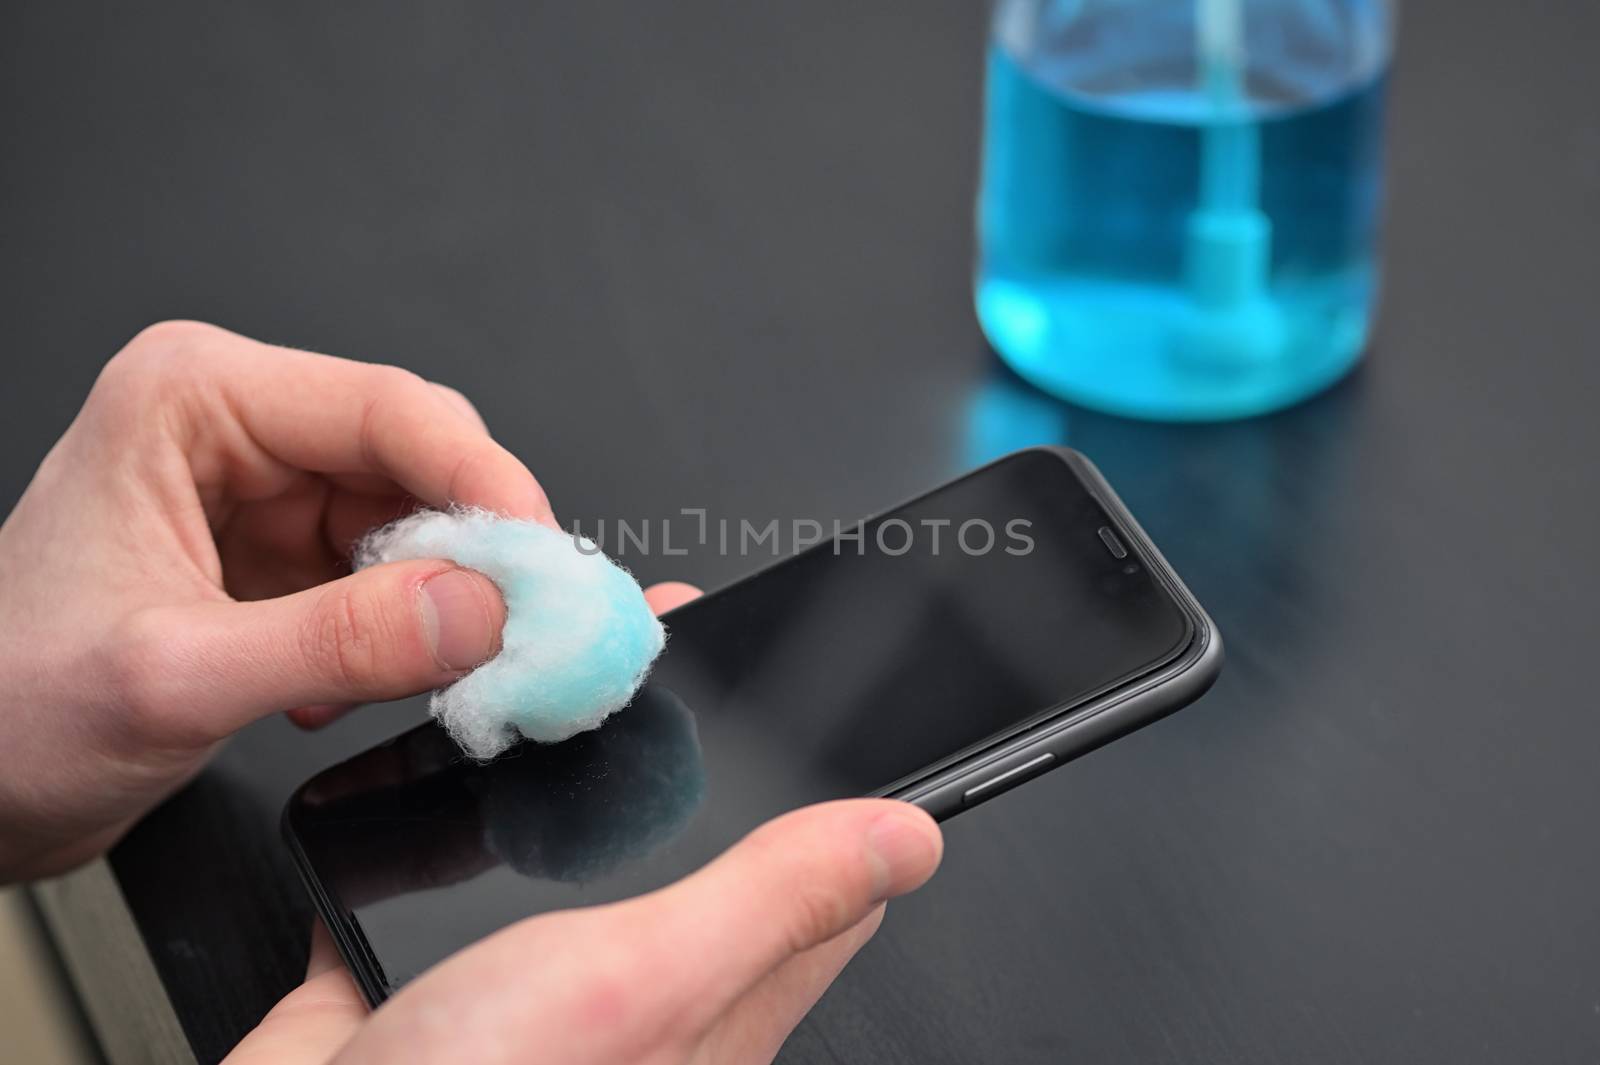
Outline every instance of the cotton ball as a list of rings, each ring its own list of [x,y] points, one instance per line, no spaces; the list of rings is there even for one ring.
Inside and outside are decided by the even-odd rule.
[[[356,548],[356,568],[394,561],[443,558],[486,575],[500,588],[507,610],[500,653],[455,683],[432,694],[429,710],[461,747],[474,758],[491,759],[522,737],[549,744],[599,726],[607,716],[626,706],[664,645],[665,633],[630,573],[602,555],[593,543],[535,522],[506,519],[480,509],[459,509],[448,511],[421,511],[370,533]]]

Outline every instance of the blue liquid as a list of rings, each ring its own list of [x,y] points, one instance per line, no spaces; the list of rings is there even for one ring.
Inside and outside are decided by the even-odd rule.
[[[1331,384],[1352,367],[1365,347],[1376,295],[1384,77],[1380,69],[1355,84],[1299,84],[1252,69],[1232,105],[1180,82],[1134,91],[1088,91],[1071,59],[1022,65],[998,43],[990,51],[983,188],[979,204],[978,314],[996,351],[1021,375],[1048,392],[1087,406],[1138,417],[1196,420],[1249,416],[1289,405]]]

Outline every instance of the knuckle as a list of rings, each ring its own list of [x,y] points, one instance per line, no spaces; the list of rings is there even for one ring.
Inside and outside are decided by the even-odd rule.
[[[809,949],[829,939],[852,923],[852,908],[844,892],[821,884],[801,882],[793,887],[786,909],[788,916],[785,928],[790,950],[798,953]]]
[[[224,330],[204,323],[191,321],[163,321],[147,327],[130,340],[103,368],[91,393],[92,398],[139,396],[160,387],[175,376],[187,373],[198,363],[208,358],[208,351],[215,351],[217,340],[230,335]]]
[[[111,361],[107,369],[115,368],[119,371],[128,371],[158,369],[200,357],[207,346],[228,334],[218,327],[195,321],[171,320],[156,323],[145,328],[132,338]]]
[[[376,442],[384,436],[396,432],[410,406],[417,389],[428,389],[428,384],[417,374],[399,367],[383,364],[369,364],[363,386],[366,395],[359,433],[363,450],[370,456],[376,450]]]
[[[580,1030],[616,1032],[630,1027],[638,1011],[639,1004],[631,983],[623,974],[607,973],[593,973],[582,979],[574,990],[572,1016]]]
[[[824,854],[797,844],[794,819],[804,813],[800,811],[757,828],[742,846],[749,848],[749,864],[782,893],[779,926],[788,950],[796,953],[812,948],[856,923],[866,913],[868,892],[865,870],[843,852]]]
[[[587,1033],[595,1060],[615,1061],[653,1060],[679,1040],[684,1011],[674,1006],[679,1001],[655,974],[663,974],[662,957],[651,949],[650,914],[633,901],[529,918],[496,937],[515,956],[560,956],[568,959],[561,982],[552,991],[551,1007],[560,1015],[571,1019],[574,1030]]]
[[[226,330],[211,324],[194,320],[172,319],[154,323],[141,330],[129,344],[130,348],[147,348],[167,351],[189,348],[228,335]]]
[[[687,1010],[667,1008],[674,998],[659,987],[642,983],[638,968],[611,967],[579,977],[571,988],[563,1013],[572,1019],[577,1030],[596,1034],[593,1049],[602,1055],[601,1060],[632,1061],[646,1058],[678,1045],[687,1033],[678,1029],[693,1025]]]
[[[604,1060],[634,1061],[675,1044],[695,1026],[691,1011],[675,1007],[678,999],[659,986],[641,980],[640,973],[645,970],[634,953],[623,949],[589,961],[585,972],[573,982],[565,1014],[572,1017],[580,1030],[605,1034],[596,1048],[604,1053]]]
[[[401,367],[385,364],[373,364],[372,369],[372,393],[381,396],[392,396],[429,389],[429,383],[418,374]]]
[[[457,458],[448,476],[446,491],[451,502],[471,498],[471,487],[480,476],[480,471],[484,456],[483,451],[471,450],[463,453]]]
[[[354,587],[335,586],[324,592],[303,634],[305,656],[315,669],[346,689],[372,688],[382,674],[382,650],[388,630],[380,605],[369,595]]]
[[[611,1032],[616,1040],[605,1060],[634,1060],[677,1039],[685,1022],[691,1022],[678,989],[647,978],[648,974],[665,974],[676,959],[662,953],[662,941],[653,934],[660,915],[648,905],[635,900],[574,912],[568,929],[575,943],[583,943],[587,948],[582,962],[574,966],[574,1015],[597,1022],[587,1030]]]
[[[465,411],[469,411],[476,415],[480,415],[476,406],[462,391],[450,385],[439,382],[429,382],[433,388],[441,393],[451,402],[461,407]]]

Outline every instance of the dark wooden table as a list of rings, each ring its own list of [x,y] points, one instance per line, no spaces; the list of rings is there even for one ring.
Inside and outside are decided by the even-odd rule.
[[[0,400],[0,502],[13,500],[108,356],[145,322],[195,316],[274,341],[401,364],[461,387],[543,480],[564,518],[668,518],[687,506],[748,518],[852,518],[1023,443],[1069,441],[1101,464],[1227,633],[1231,659],[1216,690],[1195,708],[949,824],[946,868],[925,892],[894,907],[885,930],[789,1042],[784,1062],[1589,1063],[1600,1057],[1600,718],[1591,677],[1597,655],[1596,399],[1600,397],[1600,9],[1581,4],[1407,4],[1394,98],[1386,308],[1368,366],[1328,395],[1280,416],[1212,428],[1141,425],[1068,409],[1033,395],[1000,370],[974,327],[968,285],[985,14],[975,0],[609,3],[297,3],[238,7],[188,0],[158,5],[12,4],[0,40],[4,86],[0,257],[6,341]],[[310,912],[276,834],[279,806],[303,777],[418,718],[416,702],[369,710],[318,736],[270,720],[238,738],[200,780],[150,817],[110,856],[112,873],[188,1042],[202,1062],[219,1058],[301,974]],[[721,583],[750,562],[706,553],[638,561],[642,576]]]

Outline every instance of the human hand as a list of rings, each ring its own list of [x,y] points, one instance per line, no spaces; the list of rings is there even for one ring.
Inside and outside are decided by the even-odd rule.
[[[218,741],[252,721],[285,708],[303,726],[323,724],[355,702],[401,697],[447,684],[496,652],[505,606],[491,581],[443,560],[396,563],[345,576],[347,547],[367,529],[403,514],[413,503],[470,505],[555,524],[547,499],[529,469],[493,440],[465,397],[402,370],[272,347],[199,323],[173,322],[146,329],[107,364],[76,419],[48,455],[0,532],[0,672],[8,686],[0,723],[0,881],[53,873],[90,857],[196,772]]]
[[[758,829],[707,867],[672,886],[626,902],[526,919],[453,956],[409,983],[371,1015],[323,928],[317,926],[306,982],[275,1007],[227,1059],[229,1065],[313,1065],[382,1062],[558,1063],[562,1065],[744,1065],[770,1061],[795,1025],[882,921],[883,901],[914,889],[930,878],[943,853],[939,831],[926,814],[909,804],[879,799],[834,802],[793,812]]]

